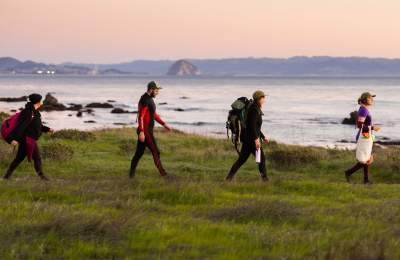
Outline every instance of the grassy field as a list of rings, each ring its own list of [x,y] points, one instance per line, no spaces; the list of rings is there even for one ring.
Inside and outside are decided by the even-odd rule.
[[[59,259],[206,258],[229,259],[259,258],[266,259],[400,259],[400,149],[376,149],[376,164],[372,167],[374,185],[362,185],[361,173],[355,174],[352,185],[345,182],[343,170],[354,163],[354,152],[284,145],[273,143],[266,148],[270,183],[261,182],[253,158],[240,170],[234,182],[226,184],[223,180],[237,155],[228,140],[218,140],[175,132],[171,133],[157,132],[164,166],[177,180],[167,181],[160,177],[148,151],[141,162],[134,180],[127,179],[130,160],[136,144],[136,136],[133,129],[114,129],[87,133],[64,131],[43,138],[40,142],[43,153],[45,171],[51,179],[47,184],[35,176],[32,165],[24,162],[10,181],[0,181],[0,259]],[[0,149],[0,170],[4,172],[13,155],[11,147],[1,142]]]

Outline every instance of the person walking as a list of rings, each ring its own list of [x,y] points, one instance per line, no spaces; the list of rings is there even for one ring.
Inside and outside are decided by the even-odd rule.
[[[6,139],[6,141],[14,146],[18,146],[18,150],[15,158],[9,166],[3,178],[7,180],[10,179],[14,171],[27,156],[29,163],[33,158],[35,171],[42,180],[47,181],[49,180],[43,172],[42,167],[42,162],[39,148],[37,142],[43,133],[52,132],[54,131],[52,129],[42,124],[41,116],[39,109],[42,105],[42,96],[39,94],[32,94],[28,96],[29,101],[25,106],[25,108],[21,111],[18,119],[18,123],[15,128]]]
[[[374,103],[374,97],[377,96],[365,91],[358,100],[360,107],[357,114],[357,120],[356,125],[357,123],[358,132],[356,136],[357,142],[361,135],[367,135],[372,131],[378,132],[381,128],[377,125],[373,125],[372,120],[372,116],[369,109]],[[345,171],[345,177],[348,182],[350,182],[350,178],[352,174],[361,169],[363,169],[364,177],[364,184],[371,184],[370,177],[370,167],[374,160],[372,153],[369,161],[366,163],[357,162],[353,167]]]
[[[226,181],[232,181],[236,173],[243,164],[247,161],[248,157],[252,154],[256,156],[256,152],[259,148],[260,156],[258,164],[260,174],[263,181],[268,181],[265,159],[265,155],[262,148],[262,142],[268,143],[268,139],[264,135],[261,130],[262,122],[262,108],[265,102],[266,96],[264,92],[260,90],[258,90],[253,93],[253,102],[248,109],[242,141],[242,147],[239,154],[239,158],[237,160],[233,165],[230,170],[230,171],[226,177]]]
[[[132,178],[135,176],[137,166],[139,162],[145,151],[146,147],[151,151],[155,164],[158,169],[161,176],[167,176],[167,173],[163,167],[160,158],[160,152],[155,139],[154,134],[154,126],[156,121],[169,131],[171,131],[171,129],[161,118],[156,111],[156,106],[154,100],[155,97],[159,95],[159,92],[162,88],[154,81],[150,81],[147,86],[147,92],[142,95],[139,101],[138,108],[138,127],[137,129],[138,139],[136,151],[131,161],[131,166],[129,174],[129,177]]]

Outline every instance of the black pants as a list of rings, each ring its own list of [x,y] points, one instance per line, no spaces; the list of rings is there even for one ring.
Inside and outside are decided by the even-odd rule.
[[[137,166],[139,161],[143,155],[146,148],[147,147],[148,147],[152,154],[154,162],[159,171],[161,176],[164,176],[168,174],[166,172],[162,165],[160,158],[160,152],[156,143],[154,136],[152,132],[148,132],[150,133],[145,133],[145,142],[140,142],[138,139],[136,151],[131,161],[131,166],[130,175],[132,178],[135,174]]]
[[[358,162],[351,168],[346,171],[346,175],[349,176],[350,176],[357,171],[361,169],[363,169],[364,177],[364,183],[368,183],[369,181],[369,174],[370,165],[368,164],[363,164],[359,162]]]
[[[250,142],[244,142],[242,146],[241,150],[239,154],[239,158],[237,160],[233,165],[227,177],[227,179],[232,179],[241,166],[247,161],[250,155],[251,154],[255,155],[256,149],[255,145],[253,142],[249,143]],[[267,176],[265,159],[265,155],[261,147],[261,161],[258,165],[260,174],[262,178],[266,178]]]
[[[27,155],[26,147],[26,143],[25,142],[21,142],[18,147],[18,150],[15,158],[11,163],[6,173],[5,178],[9,178],[17,167],[18,167],[20,163],[24,161],[24,160]],[[33,152],[32,157],[32,158],[34,162],[34,167],[36,172],[39,176],[43,175],[42,166],[42,162],[40,152],[38,147],[36,145],[36,147]]]

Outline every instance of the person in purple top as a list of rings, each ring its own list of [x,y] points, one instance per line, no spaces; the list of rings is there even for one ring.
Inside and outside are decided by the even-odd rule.
[[[364,92],[358,100],[358,104],[360,105],[357,116],[357,121],[356,123],[359,130],[356,136],[356,140],[357,142],[361,134],[369,134],[369,130],[371,127],[371,131],[380,131],[380,127],[376,125],[373,125],[372,121],[372,117],[370,112],[369,107],[373,105],[375,96],[368,92]],[[358,170],[363,169],[364,173],[364,184],[371,184],[369,179],[370,171],[370,167],[373,162],[373,156],[372,154],[370,160],[365,164],[358,162],[351,168],[345,171],[345,176],[347,181],[350,182],[350,176]]]

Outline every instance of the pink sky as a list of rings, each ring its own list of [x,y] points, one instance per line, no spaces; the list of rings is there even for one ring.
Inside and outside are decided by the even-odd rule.
[[[286,57],[298,55],[364,56],[375,57],[400,57],[400,0],[203,0],[199,1],[189,0],[0,0],[0,56],[12,56],[23,60],[28,59],[49,62],[73,61],[82,62],[117,62],[141,59],[214,58],[233,57]]]

